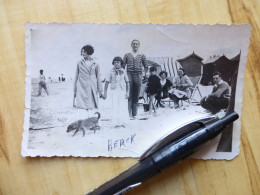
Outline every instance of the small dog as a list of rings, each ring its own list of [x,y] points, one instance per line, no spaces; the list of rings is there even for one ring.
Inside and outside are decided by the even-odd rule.
[[[97,117],[91,117],[84,120],[79,120],[71,124],[67,127],[67,131],[66,132],[68,133],[74,130],[75,130],[74,134],[72,135],[74,136],[80,131],[84,132],[83,133],[83,138],[85,135],[85,131],[86,129],[93,130],[94,130],[94,134],[96,130],[100,130],[100,126],[98,126],[98,124],[100,117],[101,116],[99,112],[94,113],[98,115]]]

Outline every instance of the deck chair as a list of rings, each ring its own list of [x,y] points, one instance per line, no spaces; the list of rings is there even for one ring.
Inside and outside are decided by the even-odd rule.
[[[182,68],[184,69],[186,74],[190,79],[192,81],[193,85],[190,89],[191,90],[191,94],[189,98],[187,100],[183,100],[183,101],[187,101],[189,104],[194,103],[199,103],[200,100],[198,100],[194,99],[194,95],[198,92],[201,100],[202,97],[201,92],[199,88],[199,84],[201,80],[203,71],[203,67],[202,63],[198,63],[194,64],[183,63],[182,65],[181,63]]]
[[[189,105],[193,103],[199,103],[199,100],[194,99],[194,95],[198,92],[201,100],[202,96],[202,95],[198,86],[202,77],[201,75],[198,76],[189,76],[190,80],[192,81],[193,85],[194,86],[190,87],[191,92],[189,97],[186,97],[182,99],[179,100],[182,102],[180,102],[183,106],[183,102],[187,102]],[[161,102],[166,103],[166,102],[170,104],[168,105],[171,106],[171,102],[174,102],[169,98],[165,98],[167,99],[162,99]]]
[[[198,91],[200,98],[201,100],[202,96],[200,90],[198,84],[199,86],[200,80],[201,82],[202,75],[198,76],[189,77],[193,84],[193,86],[189,89],[191,90],[191,94],[189,98],[189,103],[198,103],[199,101],[194,99],[194,96],[197,91]]]

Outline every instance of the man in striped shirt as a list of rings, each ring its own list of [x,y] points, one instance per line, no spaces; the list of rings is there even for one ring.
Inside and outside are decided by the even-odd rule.
[[[127,73],[130,83],[130,89],[129,94],[128,105],[129,115],[132,120],[136,117],[138,108],[138,103],[140,90],[142,83],[142,73],[143,67],[146,73],[148,68],[147,65],[146,56],[143,54],[139,54],[138,50],[140,46],[140,42],[138,40],[134,40],[131,42],[132,52],[133,53],[129,53],[125,54],[123,61],[123,68],[125,68],[126,66]]]

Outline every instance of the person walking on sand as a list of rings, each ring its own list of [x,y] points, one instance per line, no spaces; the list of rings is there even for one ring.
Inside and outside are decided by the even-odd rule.
[[[140,89],[142,84],[142,67],[143,69],[143,66],[146,73],[148,68],[147,63],[146,56],[143,54],[139,53],[140,42],[138,40],[134,40],[131,42],[132,52],[130,53],[125,54],[124,58],[123,59],[123,68],[127,67],[126,68],[128,77],[130,82],[130,86],[128,104],[129,115],[131,119],[135,119],[135,118],[137,114]]]
[[[46,92],[46,94],[49,95],[47,88],[46,79],[43,73],[43,70],[40,70],[40,74],[39,79],[40,79],[39,84],[38,96],[41,96],[42,87]]]
[[[100,75],[100,68],[96,61],[92,58],[92,54],[94,53],[94,48],[90,45],[85,45],[81,50],[81,54],[84,58],[77,63],[74,85],[74,98],[73,107],[74,107],[87,110],[98,109],[98,97],[102,97],[102,85]]]
[[[109,73],[106,79],[105,90],[104,89],[103,99],[107,99],[107,93],[108,85],[110,82],[111,86],[112,110],[112,123],[116,128],[119,127],[125,127],[124,125],[129,119],[127,107],[127,100],[129,96],[129,80],[125,71],[122,67],[122,65],[123,61],[121,57],[115,57],[112,63],[114,66]]]

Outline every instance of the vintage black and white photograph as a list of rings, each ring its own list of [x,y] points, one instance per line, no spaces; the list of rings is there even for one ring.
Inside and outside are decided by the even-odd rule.
[[[53,23],[49,24],[26,23],[26,98],[25,118],[22,151],[22,156],[70,156],[93,157],[103,156],[108,157],[138,157],[159,138],[183,124],[195,119],[214,115],[221,117],[234,110],[241,114],[242,101],[243,79],[249,42],[250,28],[246,25],[199,25],[177,24],[160,25],[150,24],[92,24],[86,23],[64,24]],[[212,159],[232,159],[239,153],[240,121],[227,127],[225,131],[198,153],[194,154],[194,158]]]

